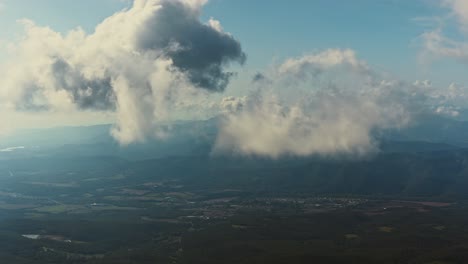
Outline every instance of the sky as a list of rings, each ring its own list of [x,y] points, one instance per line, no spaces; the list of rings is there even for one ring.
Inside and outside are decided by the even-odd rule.
[[[171,132],[159,130],[159,124],[177,119],[202,119],[223,114],[225,120],[220,127],[217,150],[277,156],[287,153],[303,155],[314,153],[333,153],[337,151],[365,153],[376,147],[370,132],[376,129],[398,128],[410,124],[422,113],[430,113],[452,118],[465,118],[468,77],[465,73],[468,66],[468,2],[461,0],[360,0],[351,1],[331,0],[260,1],[240,0],[81,0],[0,0],[0,117],[3,121],[0,133],[11,133],[17,128],[113,123],[112,135],[122,144],[141,142],[150,137],[164,137]]]
[[[265,5],[263,1],[254,1],[242,0],[236,1],[218,0],[206,5],[204,19],[212,16],[220,19],[227,29],[240,39],[249,55],[249,60],[253,68],[265,67],[272,62],[272,58],[278,59],[297,56],[329,48],[349,48],[355,50],[361,57],[373,65],[407,80],[428,79],[440,85],[447,85],[454,81],[468,83],[468,78],[464,72],[465,68],[454,60],[439,61],[440,64],[422,65],[420,61],[421,47],[421,35],[425,32],[434,30],[438,25],[437,20],[450,16],[451,9],[440,3],[444,0],[357,0],[353,1],[331,0],[320,0],[308,1],[304,0],[288,1],[274,0]],[[458,25],[447,25],[447,31],[458,31]],[[450,18],[443,23],[450,24]]]
[[[432,65],[435,69],[420,66],[418,59],[420,52],[419,43],[421,34],[434,28],[426,25],[433,22],[421,22],[422,19],[436,19],[447,15],[450,10],[434,1],[422,0],[362,0],[350,1],[332,0],[328,1],[322,0],[313,1],[297,0],[292,3],[284,0],[262,1],[236,0],[212,0],[203,8],[201,19],[206,21],[211,17],[220,20],[225,28],[240,40],[249,58],[245,66],[249,71],[266,67],[275,60],[330,48],[351,48],[370,63],[385,70],[410,80],[431,77],[431,81],[443,84],[451,83],[455,77],[464,84],[468,81],[457,63],[452,61],[442,63],[443,67]],[[48,26],[59,32],[64,33],[77,27],[81,27],[88,32],[92,32],[97,24],[114,13],[130,6],[132,1],[118,0],[87,0],[79,1],[65,0],[61,1],[53,0],[2,0],[0,40],[4,43],[13,41],[22,36],[22,26],[16,22],[20,19],[27,18],[42,26]],[[2,54],[3,60],[6,52],[4,47]],[[434,76],[435,71],[444,73]]]

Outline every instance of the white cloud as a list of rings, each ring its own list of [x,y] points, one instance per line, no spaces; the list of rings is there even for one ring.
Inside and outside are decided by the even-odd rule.
[[[468,87],[462,86],[455,83],[452,83],[446,87],[438,87],[433,85],[431,81],[427,80],[422,81],[418,80],[413,83],[414,87],[419,90],[417,92],[419,95],[424,97],[424,106],[426,110],[431,110],[428,112],[433,112],[434,114],[441,115],[448,117],[458,117],[461,115],[460,110],[468,108]]]
[[[462,86],[453,83],[446,87],[426,87],[425,92],[427,95],[428,104],[435,109],[434,112],[438,114],[442,114],[450,116],[459,116],[459,110],[463,108],[468,108],[468,87]]]
[[[320,53],[304,56],[299,58],[286,60],[279,68],[279,73],[283,75],[300,75],[302,76],[309,73],[315,73],[318,71],[323,71],[340,65],[347,67],[351,70],[364,73],[368,72],[368,67],[366,63],[357,59],[355,51],[348,49],[344,50],[336,49],[329,49]]]
[[[405,96],[411,97],[400,86],[400,82],[377,82],[366,63],[357,59],[354,52],[350,50],[328,50],[321,53],[289,60],[278,66],[278,70],[267,74],[267,87],[263,87],[247,99],[241,110],[226,115],[214,149],[215,152],[232,152],[240,154],[268,156],[274,158],[289,155],[305,156],[313,154],[326,155],[345,154],[364,155],[376,151],[377,147],[373,134],[377,130],[404,126],[410,120],[404,100],[399,100]],[[341,78],[348,78],[348,74],[353,76],[355,82],[341,82]],[[299,93],[297,87],[305,86],[310,88]],[[330,71],[334,72],[331,78],[325,78]],[[302,82],[287,82],[291,78]]]
[[[221,24],[220,21],[216,20],[212,18],[210,18],[208,22],[208,25],[219,32],[223,32],[223,29]]]
[[[442,115],[453,117],[456,117],[460,115],[460,112],[452,107],[448,106],[440,106],[436,108],[434,112],[437,114]]]

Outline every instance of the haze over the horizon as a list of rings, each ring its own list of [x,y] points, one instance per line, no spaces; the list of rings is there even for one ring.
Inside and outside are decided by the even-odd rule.
[[[219,115],[223,116],[213,151],[269,156],[275,158],[285,154],[299,155],[349,153],[363,155],[376,151],[377,145],[373,136],[374,131],[405,127],[425,113],[466,120],[468,81],[465,72],[468,60],[468,2],[461,0],[426,1],[381,0],[337,1],[270,1],[266,4],[259,1],[199,0],[63,1],[59,4],[46,0],[33,2],[0,0],[0,23],[5,27],[0,36],[0,135],[18,128],[113,123],[112,136],[123,145],[170,136],[171,131],[160,127],[160,123],[180,119],[201,119]]]

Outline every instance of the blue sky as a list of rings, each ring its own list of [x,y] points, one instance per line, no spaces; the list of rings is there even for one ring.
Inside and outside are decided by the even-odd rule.
[[[420,53],[419,38],[421,34],[430,28],[416,18],[430,18],[443,15],[446,11],[433,1],[421,0],[358,0],[352,1],[330,0],[300,0],[290,1],[280,0],[262,1],[240,0],[212,0],[203,9],[202,20],[207,20],[211,17],[220,20],[225,30],[231,33],[241,42],[248,57],[246,68],[252,70],[264,68],[275,60],[297,56],[329,48],[351,48],[371,64],[407,80],[420,79],[429,79],[442,85],[455,81],[465,84],[468,80],[464,73],[465,68],[452,61],[442,61],[430,67],[422,67],[417,59]],[[43,26],[48,26],[61,33],[80,26],[90,33],[98,23],[115,12],[129,6],[131,1],[113,0],[83,0],[79,1],[67,0],[2,0],[4,7],[0,14],[0,23],[3,27],[0,33],[0,39],[10,41],[21,36],[23,28],[15,22],[22,18],[28,18]]]

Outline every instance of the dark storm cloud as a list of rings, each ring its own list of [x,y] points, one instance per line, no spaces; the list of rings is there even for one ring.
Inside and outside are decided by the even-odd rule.
[[[113,94],[110,78],[88,80],[77,70],[72,68],[72,66],[62,59],[57,58],[51,66],[52,71],[57,88],[66,90],[71,94],[72,99],[79,108],[82,109],[107,110],[115,108],[114,101],[115,103],[115,98]]]
[[[262,81],[266,79],[265,75],[259,72],[255,74],[252,79],[252,82],[258,82]]]
[[[229,82],[229,80],[233,73],[224,71],[224,67],[231,62],[236,62],[243,64],[246,59],[246,54],[242,51],[241,44],[229,34],[219,31],[212,26],[201,23],[196,12],[195,12],[188,6],[178,1],[162,1],[162,8],[158,10],[158,14],[146,22],[138,37],[138,45],[140,49],[144,51],[153,50],[164,50],[164,55],[172,59],[174,67],[186,74],[191,83],[198,87],[213,91],[223,91]]]
[[[46,104],[37,102],[36,98],[41,95],[40,94],[40,88],[33,84],[32,84],[28,86],[28,90],[23,93],[21,100],[15,105],[15,109],[18,111],[35,112],[41,112],[49,110],[49,106]]]

